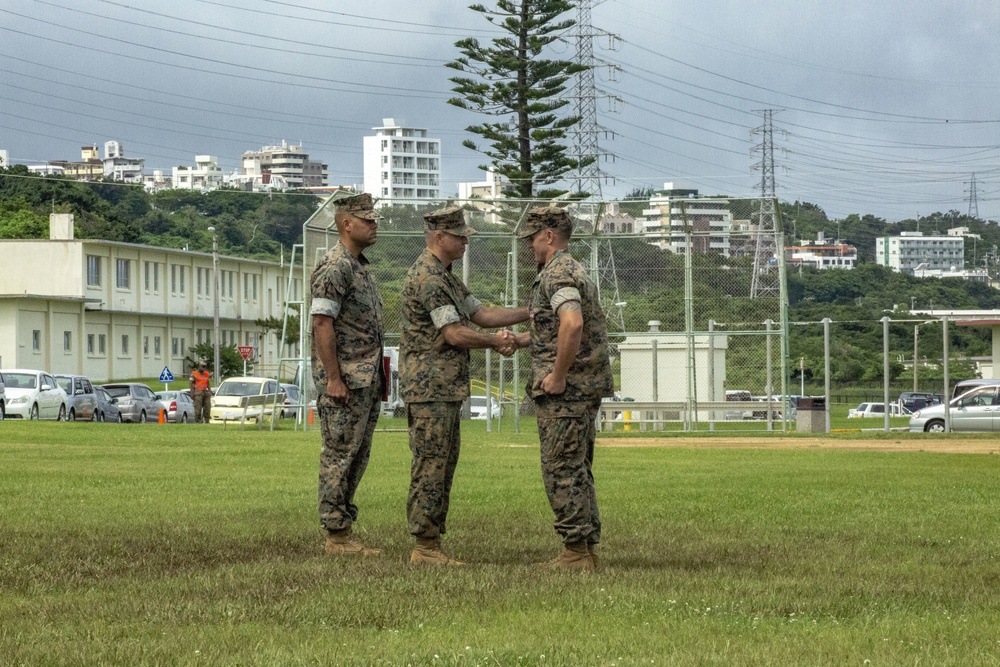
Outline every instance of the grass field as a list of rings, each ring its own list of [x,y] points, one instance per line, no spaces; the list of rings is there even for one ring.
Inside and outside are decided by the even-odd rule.
[[[28,423],[5,421],[0,433],[0,665],[1000,665],[1000,456],[933,452],[937,440],[920,435],[928,451],[895,453],[801,448],[750,449],[600,446],[595,467],[605,532],[600,573],[576,576],[534,569],[528,564],[554,556],[558,548],[540,479],[536,434],[486,433],[483,423],[464,424],[464,449],[454,488],[446,548],[469,565],[461,569],[411,568],[404,510],[410,460],[404,432],[380,433],[358,501],[362,513],[356,530],[385,553],[379,558],[357,560],[325,558],[315,510],[319,433],[222,430],[205,426]],[[604,444],[629,444],[620,434]]]

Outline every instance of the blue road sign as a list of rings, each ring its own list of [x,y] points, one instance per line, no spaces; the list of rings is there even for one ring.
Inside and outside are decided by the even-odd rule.
[[[174,382],[174,377],[169,368],[170,367],[165,366],[161,373],[159,377],[159,381],[165,383]]]

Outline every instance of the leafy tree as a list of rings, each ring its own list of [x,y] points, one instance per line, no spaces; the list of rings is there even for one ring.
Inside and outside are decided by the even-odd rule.
[[[574,5],[566,0],[498,0],[494,10],[478,4],[469,7],[507,35],[493,38],[486,46],[473,37],[455,42],[463,55],[446,66],[464,74],[450,79],[458,96],[448,100],[448,104],[502,119],[467,127],[467,131],[482,137],[489,147],[481,147],[471,140],[464,141],[463,145],[488,157],[495,172],[509,178],[516,196],[527,200],[538,194],[536,187],[557,183],[566,172],[581,167],[581,162],[568,156],[563,141],[568,130],[579,122],[579,116],[559,114],[570,101],[560,96],[572,76],[586,68],[571,61],[541,57],[548,46],[560,39],[560,34],[575,23],[571,20],[557,20]]]
[[[18,199],[0,203],[0,239],[29,239],[46,238],[48,231],[48,221],[42,216],[36,213],[22,197]]]
[[[209,370],[213,372],[216,384],[223,378],[243,375],[243,360],[236,346],[220,346],[220,364],[222,368],[221,375],[214,373],[214,347],[212,342],[204,342],[190,348],[188,353],[185,357],[184,363],[186,368],[194,368],[199,361],[203,360],[207,363]]]
[[[262,328],[265,335],[273,332],[275,336],[275,340],[280,344],[281,333],[283,325],[283,319],[276,317],[270,317],[255,320],[255,325]],[[284,342],[287,345],[295,345],[299,340],[300,317],[297,315],[289,315]]]

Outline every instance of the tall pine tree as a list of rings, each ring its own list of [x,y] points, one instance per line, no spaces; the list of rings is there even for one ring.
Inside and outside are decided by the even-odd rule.
[[[557,182],[568,172],[580,166],[579,162],[566,154],[566,131],[580,121],[579,117],[559,113],[570,101],[561,96],[572,76],[585,68],[571,61],[542,58],[547,46],[560,39],[560,35],[574,24],[573,20],[558,20],[559,16],[573,8],[573,4],[564,0],[497,0],[496,9],[490,9],[478,4],[469,7],[508,34],[493,39],[487,46],[472,37],[455,42],[463,56],[445,65],[464,74],[450,79],[459,97],[449,99],[448,104],[502,119],[468,127],[467,131],[479,135],[488,145],[480,145],[469,139],[463,145],[488,157],[495,172],[505,177],[516,187],[515,195],[523,199],[560,194],[566,191],[542,189]]]

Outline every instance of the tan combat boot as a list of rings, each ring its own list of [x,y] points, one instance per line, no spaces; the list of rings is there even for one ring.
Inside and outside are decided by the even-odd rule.
[[[590,552],[589,553],[587,542],[582,542],[569,543],[565,544],[563,552],[553,559],[537,565],[541,567],[571,571],[596,571],[596,564]]]
[[[352,535],[351,528],[329,532],[325,542],[324,552],[328,555],[347,555],[372,556],[381,554],[381,550],[372,548],[366,546]]]
[[[455,566],[461,566],[465,563],[450,557],[441,550],[439,538],[433,539],[421,538],[417,538],[415,547],[411,553],[410,560],[410,564],[421,564]]]
[[[595,570],[599,567],[599,558],[596,552],[596,543],[587,542],[587,549],[593,561]]]

